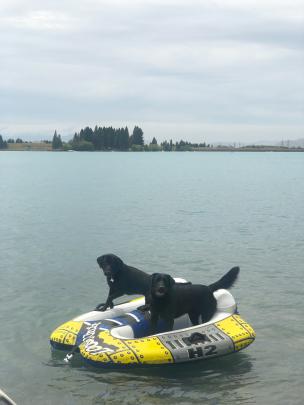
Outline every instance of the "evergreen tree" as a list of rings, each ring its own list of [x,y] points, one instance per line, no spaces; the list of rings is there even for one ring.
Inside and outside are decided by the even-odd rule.
[[[161,145],[163,150],[166,151],[170,151],[173,149],[169,146],[171,145],[166,141],[164,141]]]
[[[61,149],[63,145],[62,143],[61,136],[62,135],[57,135],[57,131],[55,129],[55,131],[52,142],[52,149]]]
[[[129,132],[127,126],[126,128],[122,128],[117,130],[117,147],[115,147],[119,150],[127,150],[129,147]]]
[[[135,126],[133,131],[132,138],[132,144],[134,145],[138,145],[143,146],[144,144],[143,132],[142,129],[136,126]]]
[[[6,149],[7,147],[7,142],[3,140],[1,133],[0,136],[0,149]]]
[[[81,130],[80,137],[83,140],[87,142],[92,142],[93,140],[93,130],[89,127],[87,127],[83,130]]]
[[[157,145],[157,141],[155,137],[153,137],[151,144],[153,145]]]
[[[128,127],[125,127],[125,128],[122,133],[121,138],[121,145],[120,145],[122,150],[127,150],[129,147],[129,143],[130,139]]]

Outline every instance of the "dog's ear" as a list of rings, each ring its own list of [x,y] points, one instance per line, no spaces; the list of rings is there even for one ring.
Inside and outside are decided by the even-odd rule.
[[[175,283],[175,281],[172,276],[168,275],[169,287],[171,288]]]
[[[160,273],[153,273],[151,276],[151,280],[154,280],[158,277]]]
[[[103,260],[103,256],[99,256],[97,259],[97,262],[100,268],[101,268]]]
[[[123,269],[123,265],[124,265],[123,261],[117,256],[112,254],[113,255],[109,255],[109,263],[111,267],[113,272],[116,273],[117,273]]]
[[[170,288],[172,288],[174,286],[175,282],[174,278],[169,275],[171,274],[167,274],[164,276],[166,276],[165,278],[167,286]]]
[[[156,280],[160,274],[161,273],[153,273],[151,276],[150,283],[151,287],[153,286]]]

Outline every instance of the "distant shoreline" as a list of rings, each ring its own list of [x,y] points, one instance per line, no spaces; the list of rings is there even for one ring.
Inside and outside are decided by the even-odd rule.
[[[217,147],[193,148],[183,151],[184,150],[172,151],[165,151],[170,153],[173,152],[304,152],[304,147],[296,147],[274,146],[265,146],[259,145],[257,146],[231,147],[227,147],[223,146]],[[71,150],[59,149],[53,150],[51,143],[29,142],[20,143],[8,144],[8,148],[0,150],[9,152],[12,151],[18,151],[22,152],[26,151],[49,152],[76,152],[75,150]],[[129,152],[131,153],[135,151],[131,150],[126,150],[124,151],[120,150],[111,149],[107,150],[90,151],[93,152]],[[166,152],[162,150],[157,151],[143,150],[141,152],[155,153],[156,152]]]

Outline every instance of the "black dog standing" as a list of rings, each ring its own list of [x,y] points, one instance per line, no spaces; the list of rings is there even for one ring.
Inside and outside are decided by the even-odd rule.
[[[96,308],[96,310],[105,311],[108,307],[113,308],[113,300],[125,294],[140,294],[145,296],[147,305],[150,290],[151,276],[140,270],[125,264],[120,258],[113,254],[106,254],[97,258],[97,262],[106,277],[109,288],[109,293],[105,304],[99,304]]]
[[[234,267],[219,280],[209,286],[197,284],[181,284],[175,283],[174,279],[169,274],[156,273],[151,276],[151,295],[150,299],[151,319],[151,334],[156,333],[158,319],[161,318],[165,320],[169,331],[173,330],[174,320],[184,314],[188,314],[193,325],[198,325],[199,322],[204,323],[210,320],[216,311],[217,306],[217,302],[213,292],[219,289],[227,289],[231,287],[238,277],[239,271],[239,267]]]

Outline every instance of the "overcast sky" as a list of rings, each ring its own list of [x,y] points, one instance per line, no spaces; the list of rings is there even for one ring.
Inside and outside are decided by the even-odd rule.
[[[136,124],[142,127],[146,142],[154,136],[160,141],[164,139],[216,142],[222,141],[243,142],[304,138],[304,0],[106,0],[0,0],[0,133],[6,138],[20,136],[24,139],[52,137],[55,129],[65,137],[85,126],[110,125],[117,127],[128,126],[131,131]]]

